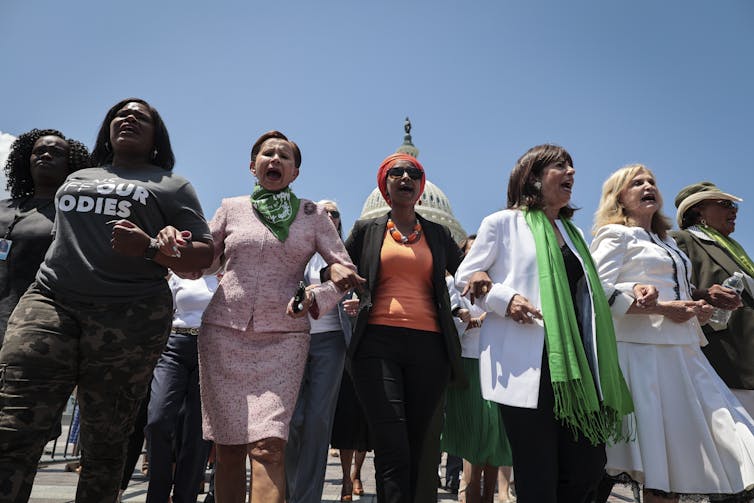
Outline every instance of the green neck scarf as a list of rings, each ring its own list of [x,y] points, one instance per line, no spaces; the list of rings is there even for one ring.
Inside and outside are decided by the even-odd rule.
[[[727,252],[745,273],[754,278],[754,263],[738,242],[731,238],[723,235],[715,229],[707,225],[702,224],[698,224],[697,227]]]
[[[289,229],[297,214],[300,206],[300,201],[291,190],[289,187],[277,192],[269,191],[257,183],[251,195],[251,204],[256,211],[264,225],[272,232],[279,241],[284,242],[287,238],[289,233]]]
[[[555,400],[554,415],[570,427],[571,431],[579,431],[595,445],[602,442],[626,440],[633,436],[631,431],[623,432],[622,418],[633,411],[633,401],[618,364],[617,348],[610,310],[590,253],[578,229],[568,219],[560,219],[584,265],[586,277],[591,288],[591,297],[594,313],[598,368],[598,380],[604,399],[600,402],[594,380],[589,367],[577,322],[564,262],[553,227],[542,210],[524,210],[526,221],[534,235],[547,354]]]

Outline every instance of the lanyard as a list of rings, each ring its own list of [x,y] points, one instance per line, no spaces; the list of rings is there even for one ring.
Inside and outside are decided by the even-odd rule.
[[[24,212],[24,205],[33,199],[31,195],[21,200],[15,210],[14,217],[7,230],[4,236],[6,240],[10,239],[11,234],[14,228],[20,220],[52,204],[53,198]]]

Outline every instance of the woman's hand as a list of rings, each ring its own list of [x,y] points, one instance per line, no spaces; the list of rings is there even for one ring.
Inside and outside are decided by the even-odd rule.
[[[144,255],[151,242],[150,236],[132,222],[123,219],[114,222],[111,237],[111,245],[113,250],[127,256],[140,257]]]
[[[287,315],[293,318],[300,318],[307,315],[311,306],[315,303],[315,298],[314,294],[311,289],[310,285],[305,291],[305,296],[302,302],[301,301],[302,309],[296,313],[293,308],[295,300],[295,296],[291,298],[287,306],[286,311]]]
[[[348,316],[353,317],[357,316],[359,309],[359,298],[354,298],[343,301],[343,307],[345,312]]]
[[[465,296],[469,293],[469,298],[472,304],[474,304],[475,299],[484,297],[490,289],[492,285],[491,279],[486,271],[477,271],[471,275],[469,280],[466,286],[461,293],[461,296]]]
[[[470,323],[471,319],[470,311],[467,309],[462,308],[457,310],[455,316],[465,323],[468,324]]]
[[[366,283],[366,280],[358,275],[358,274],[348,267],[339,263],[334,263],[329,265],[328,269],[329,275],[329,279],[342,291],[347,291],[353,289],[360,290],[362,285]]]
[[[699,322],[703,325],[708,322],[714,313],[715,308],[704,300],[696,301],[702,304],[695,308],[695,312]]]
[[[523,296],[518,294],[517,294],[513,296],[506,312],[506,316],[519,323],[524,324],[529,324],[534,323],[534,319],[542,319],[542,313]]]
[[[657,305],[657,313],[662,315],[677,323],[683,323],[696,316],[702,323],[702,320],[707,321],[713,312],[713,308],[703,300],[694,301],[690,300],[661,301]]]
[[[708,288],[702,298],[715,307],[732,311],[739,308],[743,305],[740,295],[736,294],[734,290],[723,287],[717,284],[714,284]]]
[[[191,240],[192,235],[190,231],[180,231],[172,226],[166,226],[158,233],[157,238],[160,253],[169,257],[180,258],[181,254],[178,246],[186,246]]]
[[[657,303],[659,293],[656,287],[652,285],[636,284],[633,289],[636,306],[640,308],[647,308],[654,307]]]

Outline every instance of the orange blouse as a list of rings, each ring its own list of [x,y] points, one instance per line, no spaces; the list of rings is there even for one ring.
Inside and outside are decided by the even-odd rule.
[[[376,288],[377,295],[372,300],[373,305],[370,313],[369,324],[393,326],[440,333],[436,304],[434,300],[432,280],[433,257],[424,237],[413,244],[404,244],[396,242],[386,231],[381,250],[378,284]]]

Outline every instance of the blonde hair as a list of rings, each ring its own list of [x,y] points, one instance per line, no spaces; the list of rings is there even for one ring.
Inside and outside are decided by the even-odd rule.
[[[609,224],[619,224],[629,226],[635,226],[634,221],[626,214],[625,209],[620,199],[622,193],[639,173],[646,173],[656,179],[651,170],[642,164],[631,164],[621,168],[610,175],[603,185],[599,206],[595,214],[592,231],[594,235],[602,227]],[[668,230],[672,227],[671,220],[661,213],[662,198],[658,190],[658,196],[660,209],[652,216],[651,230],[664,239]]]

